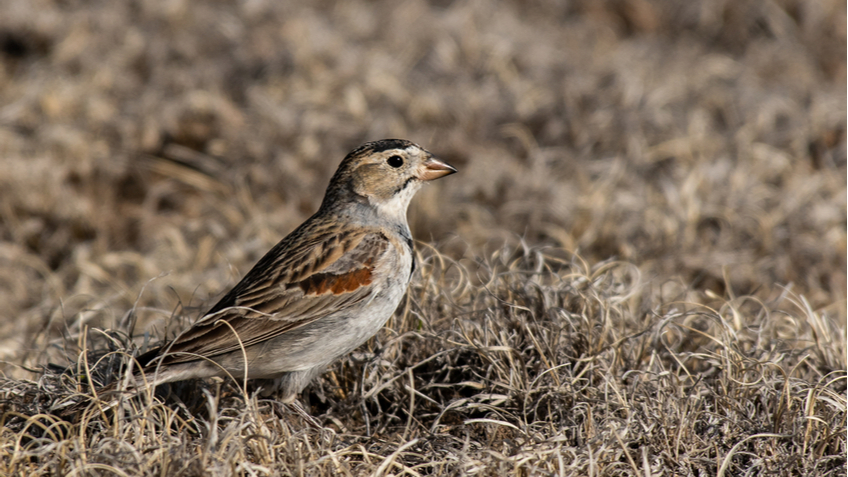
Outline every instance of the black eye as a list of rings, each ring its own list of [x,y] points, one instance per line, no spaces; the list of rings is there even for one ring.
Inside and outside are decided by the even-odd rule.
[[[403,163],[403,159],[399,156],[398,155],[394,155],[390,157],[389,157],[387,161],[387,162],[391,167],[396,168],[400,167]]]

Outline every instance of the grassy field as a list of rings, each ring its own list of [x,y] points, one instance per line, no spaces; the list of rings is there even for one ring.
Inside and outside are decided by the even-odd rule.
[[[0,6],[0,409],[0,475],[576,475],[846,475],[846,3],[842,1],[617,0],[205,1],[174,0],[77,2],[6,0]],[[332,173],[346,152],[364,141],[387,137],[410,138],[457,167],[461,172],[423,189],[412,202],[410,221],[421,263],[402,308],[377,336],[306,388],[302,405],[324,428],[312,427],[291,410],[236,381],[187,382],[122,400],[112,409],[90,382],[115,377],[134,353],[183,330],[243,275],[270,247],[316,210]],[[88,396],[93,405],[69,417],[61,409]]]

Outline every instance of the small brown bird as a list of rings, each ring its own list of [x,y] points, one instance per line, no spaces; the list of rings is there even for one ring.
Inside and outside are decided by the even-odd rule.
[[[412,239],[406,216],[410,200],[422,184],[456,172],[455,168],[439,160],[419,146],[406,140],[388,139],[367,143],[353,150],[345,157],[331,180],[319,210],[268,252],[244,277],[240,282],[189,329],[167,344],[143,354],[137,358],[150,382],[159,384],[187,379],[232,376],[238,378],[274,380],[269,387],[280,391],[282,401],[290,404],[307,384],[337,358],[353,350],[377,332],[394,312],[406,290],[415,267]]]

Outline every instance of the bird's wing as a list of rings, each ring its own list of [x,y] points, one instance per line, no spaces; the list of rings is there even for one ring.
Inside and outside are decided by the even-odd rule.
[[[373,272],[383,261],[391,259],[392,246],[386,235],[379,231],[351,231],[333,227],[327,227],[318,233],[313,230],[308,241],[298,229],[268,252],[232,290],[191,328],[180,335],[173,342],[138,358],[142,364],[163,355],[162,364],[170,364],[197,360],[197,356],[212,357],[265,341],[366,300],[373,294]]]

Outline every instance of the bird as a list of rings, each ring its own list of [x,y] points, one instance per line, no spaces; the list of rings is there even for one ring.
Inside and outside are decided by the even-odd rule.
[[[384,139],[363,144],[346,155],[331,179],[320,207],[313,215],[268,251],[239,282],[189,328],[171,341],[135,357],[146,382],[155,385],[199,378],[232,377],[260,382],[284,403],[291,404],[308,384],[338,358],[354,350],[378,332],[397,309],[407,289],[416,266],[411,232],[406,217],[410,201],[423,184],[457,172],[456,168],[437,158],[419,145],[404,139]]]

